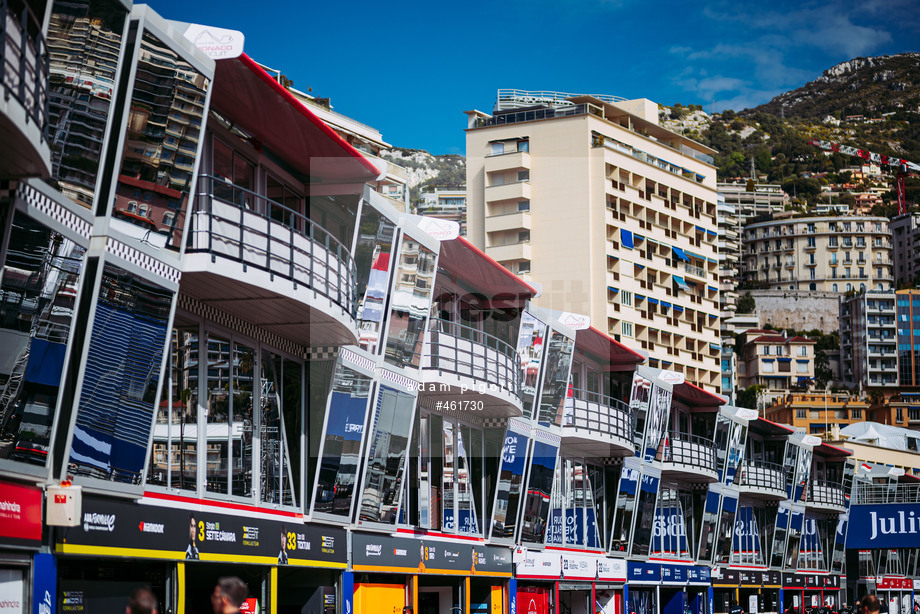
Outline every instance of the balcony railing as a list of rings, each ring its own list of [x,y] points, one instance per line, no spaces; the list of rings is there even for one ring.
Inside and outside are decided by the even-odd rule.
[[[629,408],[627,404],[620,400],[602,394],[581,389],[572,389],[573,397],[567,400],[564,426],[573,427],[586,430],[597,434],[615,437],[627,440],[631,440],[631,424]]]
[[[302,285],[327,298],[355,318],[357,309],[356,266],[350,253],[339,240],[304,215],[256,193],[212,176],[200,175],[187,252],[192,253],[210,253],[260,269]]]
[[[684,272],[689,275],[699,278],[706,279],[706,271],[701,267],[693,265],[688,263],[684,263],[683,268]]]
[[[427,356],[423,358],[422,369],[446,372],[470,378],[491,386],[496,386],[501,390],[520,396],[521,390],[521,374],[515,349],[508,343],[492,335],[466,325],[439,319],[432,319],[429,323],[430,343]]]
[[[812,480],[807,497],[807,502],[817,504],[841,507],[845,507],[845,500],[844,491],[841,484],[822,480]]]
[[[693,467],[712,471],[716,470],[714,444],[713,440],[701,436],[684,433],[675,433],[666,436],[657,456],[657,460],[668,463]]]
[[[2,73],[3,94],[6,99],[13,98],[25,109],[27,120],[36,123],[41,133],[41,139],[44,143],[47,138],[47,126],[48,106],[47,87],[49,71],[46,43],[42,33],[42,24],[36,17],[27,3],[14,0],[0,0],[0,69]]]
[[[756,488],[780,491],[785,492],[785,473],[784,468],[780,465],[760,460],[753,459],[744,461],[741,473],[739,485]]]

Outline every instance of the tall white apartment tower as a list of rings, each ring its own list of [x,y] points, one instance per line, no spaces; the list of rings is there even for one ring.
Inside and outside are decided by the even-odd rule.
[[[648,351],[650,366],[678,371],[710,392],[720,390],[718,218],[715,169],[712,163],[713,150],[658,125],[658,104],[646,99],[628,100],[614,97],[500,90],[492,115],[468,110],[467,149],[468,239],[513,272],[541,283],[544,291],[537,302],[545,307],[590,315],[592,324],[633,348]]]

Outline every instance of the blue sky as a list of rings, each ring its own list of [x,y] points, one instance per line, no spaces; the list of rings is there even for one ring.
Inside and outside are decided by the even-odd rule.
[[[826,68],[855,57],[920,51],[920,14],[912,0],[876,0],[817,2],[778,0],[772,2],[712,1],[704,3],[637,0],[506,0],[502,2],[355,1],[261,2],[230,0],[148,0],[166,18],[241,30],[246,34],[246,52],[257,61],[283,71],[299,89],[330,99],[335,110],[378,128],[386,141],[396,146],[428,150],[434,153],[464,153],[465,109],[490,111],[498,88],[510,88],[643,97],[665,104],[702,104],[707,111],[753,107],[819,76]]]

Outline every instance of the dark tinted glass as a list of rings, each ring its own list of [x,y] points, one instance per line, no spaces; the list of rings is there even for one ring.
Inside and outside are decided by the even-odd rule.
[[[133,91],[130,98],[127,125],[116,189],[113,228],[156,246],[177,250],[181,247],[182,234],[201,133],[205,101],[209,80],[152,34],[145,32],[141,42]]]
[[[146,459],[147,446],[154,415],[157,387],[163,360],[172,292],[116,266],[106,263],[103,272],[84,370],[84,376],[70,453],[70,473],[119,482],[139,483]]]
[[[67,342],[70,336],[74,305],[84,261],[84,248],[17,211],[14,217],[8,252],[3,267],[0,289],[0,425],[0,459],[10,459],[36,465],[45,465],[47,460]]]

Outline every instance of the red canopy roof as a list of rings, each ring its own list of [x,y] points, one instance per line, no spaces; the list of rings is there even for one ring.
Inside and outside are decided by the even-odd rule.
[[[727,403],[721,396],[711,393],[688,381],[674,387],[674,395],[685,404],[691,407],[709,407],[715,409]]]
[[[537,295],[539,291],[512,273],[461,236],[456,239],[442,242],[438,264],[454,281],[485,295],[490,299],[499,294],[509,293],[515,295],[515,303],[525,301]]]
[[[850,450],[835,446],[823,442],[814,448],[814,453],[819,454],[825,457],[847,457],[853,454]]]
[[[254,137],[301,174],[304,181],[332,183],[363,182],[376,179],[380,171],[244,53],[239,58],[217,61],[210,105],[222,116]]]
[[[587,329],[576,331],[576,349],[592,356],[599,360],[602,367],[608,366],[610,371],[630,370],[636,365],[644,362],[645,357],[617,341],[613,338],[592,326]]]
[[[750,428],[756,432],[761,434],[776,435],[783,435],[790,434],[795,432],[794,428],[790,426],[781,424],[759,417],[758,419],[750,423]]]

